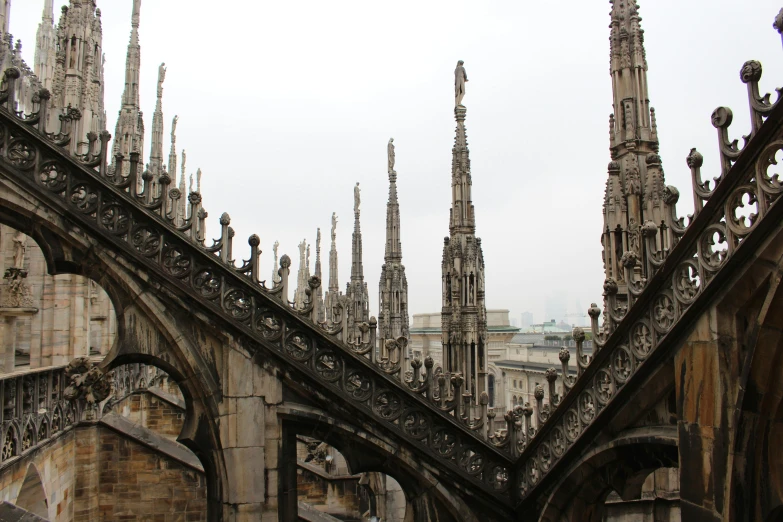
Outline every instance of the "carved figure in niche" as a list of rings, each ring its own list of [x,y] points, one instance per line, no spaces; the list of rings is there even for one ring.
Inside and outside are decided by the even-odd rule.
[[[360,189],[359,187],[360,183],[356,181],[356,184],[354,188],[354,212],[357,213],[359,212],[360,202]]]
[[[634,160],[628,162],[628,170],[626,176],[626,184],[625,191],[627,196],[637,195],[641,195],[641,189],[640,172],[634,157]]]
[[[464,97],[465,93],[465,84],[468,80],[465,70],[463,66],[464,62],[465,61],[459,60],[456,67],[455,72],[455,106],[460,106]]]
[[[626,140],[634,139],[635,135],[635,127],[633,115],[633,107],[630,102],[626,102],[624,106],[625,120]]]
[[[393,143],[394,139],[390,138],[387,146],[388,166],[388,172],[390,173],[394,171],[395,161],[395,147]]]
[[[470,304],[474,304],[474,276],[472,273],[469,278],[469,302]]]
[[[332,222],[331,235],[332,241],[336,241],[336,235],[337,217],[335,212],[333,212],[332,217]]]
[[[27,236],[21,232],[17,231],[13,238],[14,247],[13,268],[24,269],[24,259],[26,248]]]
[[[634,218],[630,218],[629,223],[629,229],[628,233],[629,247],[631,251],[638,253],[640,252],[639,235],[639,227]]]

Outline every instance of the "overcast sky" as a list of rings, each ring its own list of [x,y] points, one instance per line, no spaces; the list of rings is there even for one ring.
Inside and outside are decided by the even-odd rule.
[[[163,61],[169,66],[164,89],[166,158],[171,118],[179,114],[177,147],[188,150],[188,172],[201,168],[210,235],[219,233],[218,216],[227,210],[237,233],[234,248],[237,259],[250,253],[245,240],[252,232],[261,236],[263,275],[271,279],[273,241],[298,264],[298,243],[304,238],[315,244],[316,228],[321,227],[324,280],[327,284],[330,216],[337,211],[341,289],[350,276],[353,185],[361,182],[364,273],[370,290],[371,313],[377,316],[378,282],[383,258],[387,194],[386,147],[389,137],[395,137],[403,253],[412,314],[440,311],[442,240],[448,233],[451,156],[455,124],[453,117],[453,70],[458,59],[464,60],[469,81],[465,98],[477,231],[484,247],[488,308],[508,308],[514,318],[529,310],[537,321],[568,312],[567,322],[579,323],[591,302],[600,302],[603,278],[600,244],[603,194],[608,160],[608,116],[612,111],[608,56],[609,3],[604,0],[561,0],[556,2],[401,0],[392,2],[301,0],[294,2],[234,0],[144,0],[141,12],[142,85],[141,98],[149,144],[158,66]],[[734,108],[733,138],[749,131],[746,89],[738,77],[744,60],[759,59],[765,67],[761,85],[765,92],[781,84],[781,40],[771,25],[781,5],[779,0],[640,0],[649,66],[649,90],[656,113],[667,182],[681,188],[680,215],[691,211],[690,175],[684,160],[691,146],[705,154],[705,178],[717,174],[716,130],[710,124],[710,113],[720,104]],[[122,93],[132,0],[98,0],[103,22],[108,128],[113,133]],[[13,0],[10,32],[23,41],[25,60],[32,65],[35,37],[44,0]],[[63,0],[55,0],[57,17]]]

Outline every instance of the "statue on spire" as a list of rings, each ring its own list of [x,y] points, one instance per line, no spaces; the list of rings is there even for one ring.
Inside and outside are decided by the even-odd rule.
[[[395,147],[393,143],[394,139],[390,138],[387,146],[388,164],[388,172],[390,173],[394,171],[395,161]]]
[[[165,63],[161,63],[159,67],[158,81],[157,86],[157,97],[162,98],[163,89],[163,85],[165,78],[166,72],[166,68]]]
[[[178,117],[179,116],[175,115],[172,121],[171,136],[173,142],[177,141],[176,140],[176,129],[178,121]]]
[[[356,184],[354,188],[354,212],[357,213],[359,212],[360,202],[360,189],[359,187],[360,183],[356,181]]]
[[[332,241],[333,243],[336,239],[337,216],[335,212],[333,212],[331,220],[332,221],[331,234]]]
[[[465,61],[459,60],[457,66],[455,70],[455,106],[462,106],[462,100],[465,94],[465,84],[468,80],[465,70],[463,66],[464,62]]]

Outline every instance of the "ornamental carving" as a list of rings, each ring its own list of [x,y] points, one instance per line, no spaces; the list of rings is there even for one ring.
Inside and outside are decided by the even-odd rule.
[[[402,405],[400,397],[391,391],[383,391],[377,394],[373,402],[373,409],[378,415],[387,420],[393,420],[400,416]]]
[[[322,351],[315,356],[315,370],[320,374],[322,378],[328,382],[333,382],[338,380],[342,375],[342,361],[333,351]]]
[[[5,283],[2,289],[2,299],[0,302],[0,306],[7,308],[31,308],[35,305],[31,287],[26,281],[28,271],[21,268],[12,267],[6,270],[4,276]]]
[[[311,340],[302,332],[294,332],[288,336],[285,345],[285,349],[289,356],[298,361],[304,361],[310,357],[313,349]]]
[[[372,395],[372,381],[364,374],[360,371],[354,370],[349,373],[346,379],[346,383],[345,388],[351,398],[361,402],[367,401]]]
[[[65,375],[68,385],[64,391],[63,395],[65,399],[73,402],[80,401],[84,401],[88,406],[92,406],[106,399],[111,392],[111,376],[104,373],[86,357],[82,357],[72,360],[65,369]]]

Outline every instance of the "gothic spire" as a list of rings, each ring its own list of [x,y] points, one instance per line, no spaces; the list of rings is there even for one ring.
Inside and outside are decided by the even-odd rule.
[[[37,36],[35,67],[36,73],[51,92],[49,105],[50,129],[58,128],[60,116],[70,108],[79,110],[82,115],[70,132],[76,138],[71,140],[72,151],[84,153],[88,133],[106,131],[104,100],[104,82],[101,14],[94,2],[72,3],[71,8],[63,6],[56,29],[50,32],[54,17],[48,3],[45,7]]]
[[[360,224],[360,190],[358,181],[354,189],[354,213],[355,219],[352,240],[352,256],[351,279],[347,286],[346,294],[350,303],[349,335],[347,339],[358,340],[362,338],[360,324],[369,322],[369,298],[367,288],[363,275],[362,250],[362,240]]]
[[[450,231],[463,233],[474,234],[475,230],[474,210],[471,197],[472,181],[470,167],[470,161],[465,124],[466,110],[464,106],[460,105],[455,108],[455,118],[457,123],[455,141],[452,151],[452,199]]]
[[[314,271],[314,275],[322,282],[322,273],[320,252],[321,250],[321,235],[320,228],[317,229],[316,246],[316,254]],[[325,322],[323,291],[323,283],[316,291],[317,320],[320,322]]]
[[[42,23],[48,22],[53,24],[54,18],[54,0],[44,0],[44,5],[42,15]]]
[[[662,251],[672,247],[671,217],[664,176],[658,149],[657,126],[654,109],[650,107],[647,74],[648,67],[644,45],[644,33],[640,24],[639,7],[636,0],[611,0],[610,49],[610,73],[612,80],[614,114],[610,115],[610,151],[612,160],[609,164],[603,209],[604,219],[602,235],[603,257],[606,279],[618,287],[618,296],[626,295],[628,283],[623,259],[642,259],[642,228],[661,231],[655,237],[654,245]],[[648,277],[646,265],[638,261],[630,268],[632,281]],[[618,306],[625,306],[622,298],[618,297]],[[630,251],[635,256],[625,257]]]
[[[409,339],[409,324],[407,304],[407,280],[404,267],[401,262],[402,258],[400,235],[400,216],[397,195],[395,161],[395,147],[391,138],[387,147],[388,160],[389,196],[387,205],[386,242],[384,262],[381,271],[379,286],[379,313],[378,317],[379,333],[381,340],[405,338]]]
[[[133,0],[133,8],[131,24],[132,28],[126,58],[125,87],[122,100],[124,106],[139,107],[140,50],[139,35],[138,31],[140,23],[140,12],[141,0]]]
[[[168,171],[173,178],[176,179],[177,169],[176,139],[176,128],[178,121],[178,117],[179,116],[175,115],[172,121],[171,133],[170,135],[171,137],[170,142],[171,142],[168,166]]]
[[[338,258],[336,246],[336,237],[337,217],[335,212],[332,215],[331,240],[331,245],[329,263],[330,270],[328,290],[335,293],[339,292],[338,263]]]
[[[640,24],[639,7],[635,0],[610,0],[612,4],[610,30],[610,73],[612,77],[614,111],[610,146],[615,154],[622,154],[624,149],[633,150],[637,147],[642,147],[648,152],[657,150],[658,144],[657,136],[653,126],[654,110],[650,106],[647,78],[648,68],[644,43],[644,33]]]
[[[141,0],[133,0],[132,27],[126,58],[125,85],[121,101],[121,105],[114,136],[113,157],[120,153],[127,158],[131,152],[139,152],[139,163],[144,165],[143,156],[144,127],[140,105],[139,91],[140,75],[140,48],[138,31],[140,20],[140,12]],[[131,163],[126,160],[123,164],[123,170],[129,169]]]
[[[164,130],[162,105],[163,87],[163,83],[165,79],[166,71],[165,63],[162,63],[159,68],[157,86],[157,100],[152,122],[152,139],[150,153],[150,170],[153,175],[155,180],[161,175],[163,168],[163,136]]]
[[[52,90],[54,74],[56,65],[57,39],[54,22],[53,0],[45,0],[42,16],[36,35],[36,44],[34,62],[34,72],[39,79],[43,87]]]
[[[401,260],[402,256],[400,237],[400,219],[396,180],[397,174],[394,168],[395,154],[394,149],[393,138],[389,140],[387,148],[388,159],[389,166],[388,170],[389,184],[389,196],[387,204],[386,236],[385,259],[387,263],[393,260]]]
[[[359,183],[357,182],[354,189],[355,199],[354,213],[355,217],[354,230],[352,238],[352,258],[351,281],[363,281],[362,246],[362,240],[360,224],[359,193]]]
[[[335,312],[340,302],[340,297],[338,273],[338,258],[336,246],[336,237],[337,217],[334,211],[331,218],[331,247],[329,257],[329,280],[327,289],[324,299],[324,319],[328,325],[332,325],[339,319]]]
[[[442,268],[442,361],[444,372],[464,375],[466,392],[471,394],[473,404],[478,404],[480,396],[486,390],[487,362],[487,321],[484,280],[484,264],[480,240],[475,237],[475,222],[471,191],[472,184],[471,169],[465,124],[466,108],[461,103],[464,96],[467,78],[462,61],[458,61],[455,73],[455,116],[457,124],[455,142],[452,151],[452,173],[451,177],[452,203],[450,214],[449,236],[444,241]]]

